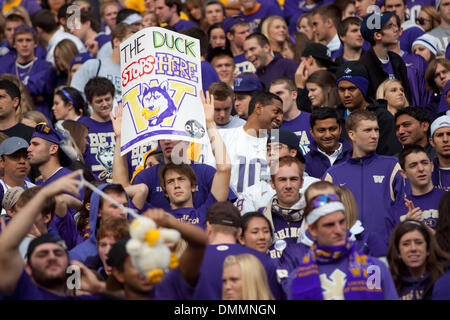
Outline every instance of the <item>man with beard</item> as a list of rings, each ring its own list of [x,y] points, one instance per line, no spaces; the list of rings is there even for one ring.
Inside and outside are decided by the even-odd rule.
[[[68,255],[65,243],[59,237],[49,234],[43,235],[33,240],[28,246],[26,263],[20,254],[19,247],[25,237],[43,208],[46,202],[64,191],[77,194],[80,181],[76,178],[81,174],[80,170],[57,180],[41,189],[22,209],[14,220],[2,232],[0,236],[0,292],[5,299],[18,300],[27,300],[32,299],[47,300],[76,299],[96,299],[98,296],[89,296],[67,297],[67,289],[68,280],[66,271],[69,265]],[[81,270],[81,274],[88,276],[81,281],[81,288],[92,293],[99,293],[104,290],[104,285],[96,279],[92,272],[79,262],[74,262]],[[88,278],[90,281],[82,281]]]

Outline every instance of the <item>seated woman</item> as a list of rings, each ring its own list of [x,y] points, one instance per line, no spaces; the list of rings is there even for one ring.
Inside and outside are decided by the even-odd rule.
[[[424,34],[416,39],[412,44],[412,51],[414,54],[422,56],[425,60],[429,63],[434,59],[436,58],[438,49],[438,43],[439,39],[429,34]]]
[[[270,223],[265,216],[258,212],[248,212],[242,216],[242,232],[239,238],[239,242],[243,245],[264,253],[268,253],[267,252],[272,243],[272,237],[273,231]]]
[[[431,299],[432,292],[434,284],[438,278],[444,274],[445,262],[449,259],[449,255],[442,250],[437,244],[435,238],[423,223],[412,220],[406,220],[397,225],[391,235],[387,257],[391,274],[395,284],[400,299],[405,300],[422,300]]]
[[[340,99],[337,91],[336,84],[336,78],[331,72],[323,70],[318,70],[311,74],[306,81],[306,87],[308,90],[308,98],[310,99],[312,108],[325,107],[335,107],[340,104]]]
[[[289,35],[287,25],[285,21],[282,17],[278,16],[270,16],[264,20],[261,25],[261,33],[265,35],[270,42],[270,46],[273,51],[278,52],[285,58],[294,59],[294,53],[290,44],[292,43]]]
[[[223,300],[272,300],[274,299],[271,293],[268,283],[266,271],[260,261],[254,256],[250,254],[242,254],[238,255],[231,255],[226,258],[224,262],[223,273]]]
[[[395,79],[387,79],[379,85],[376,94],[376,99],[383,99],[387,101],[387,110],[394,116],[398,110],[402,109],[410,105],[406,98],[403,87],[401,82]]]

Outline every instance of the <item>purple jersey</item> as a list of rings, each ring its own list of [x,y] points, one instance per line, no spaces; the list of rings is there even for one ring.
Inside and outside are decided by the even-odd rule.
[[[165,275],[160,283],[156,284],[153,290],[149,293],[149,298],[155,300],[191,300],[193,296],[194,292],[194,287],[190,286],[185,280],[180,272],[179,268],[171,270]]]
[[[235,72],[238,74],[245,72],[250,72],[254,73],[256,70],[253,64],[246,59],[244,53],[241,54],[236,56],[234,56],[235,68]]]
[[[283,121],[280,127],[281,129],[285,129],[290,131],[294,133],[299,137],[300,142],[299,146],[304,156],[310,151],[309,146],[313,139],[310,133],[310,118],[311,114],[302,110],[300,114],[297,118],[287,121]]]
[[[167,211],[171,210],[168,200],[165,198],[160,185],[158,170],[162,164],[158,164],[142,171],[137,174],[131,184],[136,184],[143,183],[147,185],[149,189],[147,200],[151,205],[158,208],[162,208]],[[198,208],[206,202],[211,189],[212,181],[215,174],[215,168],[208,165],[192,163],[191,166],[195,173],[197,178],[197,187],[194,196],[194,207]],[[237,198],[234,193],[230,190],[228,200]]]
[[[276,279],[275,266],[269,257],[266,255],[253,249],[237,244],[221,244],[217,245],[208,245],[204,257],[199,279],[195,290],[194,299],[197,300],[222,300],[222,282],[223,264],[226,257],[230,255],[248,254],[252,254],[257,257],[265,268],[270,288],[275,299],[281,299],[283,296],[280,286]]]
[[[201,61],[202,82],[203,91],[206,92],[211,84],[215,82],[219,82],[220,80],[218,75],[216,71],[208,61]]]
[[[433,288],[432,295],[432,300],[450,300],[450,270],[447,269],[447,272],[436,281]]]
[[[112,178],[113,160],[115,144],[115,135],[113,130],[112,121],[103,122],[99,122],[87,117],[82,117],[79,121],[84,124],[89,128],[88,139],[88,144],[84,156],[85,164],[97,180],[106,182],[106,181],[110,182]]]
[[[349,266],[349,258],[345,257],[333,263],[322,264],[318,263],[318,268],[320,276],[320,281],[324,300],[344,300],[344,289],[346,282],[346,277]],[[385,300],[398,300],[398,295],[391,275],[385,264],[376,258],[372,258],[377,271],[378,270],[377,274],[382,278],[377,282],[381,287],[383,294]],[[289,280],[288,289],[292,288],[290,284],[297,269],[294,269],[289,276]]]
[[[403,52],[402,58],[404,61],[407,71],[408,78],[411,90],[412,100],[409,105],[420,106],[425,106],[429,103],[431,96],[431,91],[426,90],[425,72],[428,65],[425,59],[418,55],[406,52]]]
[[[445,191],[441,189],[437,188],[433,188],[431,191],[423,195],[415,196],[410,193],[405,195],[405,198],[413,202],[414,207],[420,207],[422,212],[422,222],[426,225],[435,230],[437,220],[439,216],[438,208],[439,202]],[[408,210],[404,203],[398,202],[392,207],[389,215],[387,216],[386,221],[389,235],[395,227],[400,221],[404,220]]]
[[[392,64],[389,60],[387,63],[382,63],[382,68],[384,72],[388,75],[389,79],[394,79],[395,77],[394,71],[393,69]]]
[[[261,3],[257,3],[256,7],[250,12],[246,13],[241,11],[238,15],[242,17],[249,25],[250,29],[250,33],[256,32],[263,18],[274,15],[283,16],[282,12],[278,4],[273,1],[264,1]]]
[[[261,81],[265,84],[268,89],[272,81],[279,78],[284,77],[294,80],[295,78],[295,73],[298,67],[298,63],[291,59],[287,59],[282,57],[279,53],[275,52],[274,56],[271,62],[265,66],[257,69],[256,74]]]
[[[173,29],[174,27],[176,31],[179,32],[184,29],[192,27],[199,27],[196,24],[190,21],[184,20],[185,19],[180,19],[174,26],[173,24]]]
[[[68,296],[59,296],[54,294],[47,290],[36,285],[32,280],[25,270],[24,270],[18,281],[14,290],[11,295],[3,297],[6,300],[97,300],[102,299],[98,296],[94,295]]]
[[[433,161],[434,165],[434,169],[432,173],[432,179],[433,185],[437,187],[446,191],[450,191],[450,168],[446,168],[444,169],[439,167],[439,164],[437,156]]]

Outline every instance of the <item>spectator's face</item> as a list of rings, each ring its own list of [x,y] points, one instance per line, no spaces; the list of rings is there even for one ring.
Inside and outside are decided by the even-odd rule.
[[[394,16],[381,28],[380,32],[375,32],[375,37],[377,33],[381,35],[381,42],[385,45],[390,45],[397,44],[400,34],[400,26],[398,25],[396,20]]]
[[[104,12],[103,19],[104,21],[110,28],[115,26],[116,24],[116,18],[119,11],[119,7],[115,4],[111,4],[106,7]]]
[[[330,152],[336,150],[339,144],[339,140],[342,129],[338,122],[336,118],[328,118],[323,120],[316,120],[310,132],[314,139],[320,150],[327,152]]]
[[[30,164],[38,167],[42,164],[47,163],[50,158],[50,149],[52,144],[49,142],[43,139],[38,137],[35,137],[31,139],[29,148],[27,150],[28,154],[27,156]]]
[[[113,272],[116,279],[124,285],[125,292],[132,292],[139,295],[148,295],[155,285],[149,282],[146,276],[139,272],[137,268],[133,266],[129,255],[124,262],[123,268],[123,272],[121,272],[116,269],[115,268]]]
[[[300,200],[300,195],[299,191],[302,186],[303,182],[303,177],[297,164],[293,163],[289,165],[286,164],[278,168],[276,173],[271,179],[271,186],[276,192],[280,206],[290,208]]]
[[[433,135],[432,139],[430,139],[430,142],[435,149],[438,154],[445,158],[449,158],[450,156],[450,127],[444,127],[436,130]]]
[[[234,74],[235,66],[234,59],[229,56],[224,55],[216,57],[210,62],[215,69],[221,81],[226,83],[228,84],[232,84],[234,80]]]
[[[398,139],[402,145],[413,144],[419,144],[425,146],[427,139],[427,135],[426,133],[429,127],[429,123],[427,122],[420,123],[418,120],[411,116],[406,114],[403,114],[397,118],[396,123],[396,135]]]
[[[260,217],[255,217],[248,221],[246,231],[242,235],[240,241],[242,245],[243,245],[261,252],[265,254],[270,246],[272,236],[270,231],[270,227],[268,223],[264,218]]]
[[[289,149],[288,145],[278,142],[270,142],[268,143],[267,144],[267,149],[266,158],[270,167],[271,167],[271,173],[275,173],[277,169],[276,167],[272,167],[272,165],[276,165],[278,160],[279,159],[285,156],[288,156],[295,157],[297,151],[294,149]]]
[[[308,82],[307,84],[306,82],[306,87],[308,90],[308,98],[310,99],[312,108],[315,108],[324,106],[325,102],[324,92],[322,88],[317,84],[316,83]]]
[[[169,23],[172,18],[173,14],[176,13],[176,7],[175,5],[171,8],[166,5],[164,0],[155,0],[155,13],[157,17],[160,24],[163,23]]]
[[[393,82],[386,88],[384,96],[387,101],[389,106],[395,108],[396,110],[404,108],[406,104],[406,98],[404,92],[403,86],[398,82]]]
[[[98,240],[98,252],[100,259],[101,260],[106,274],[109,275],[111,274],[112,268],[106,263],[107,261],[109,251],[116,241],[116,239],[112,236],[106,236]]]
[[[210,25],[221,22],[225,19],[224,18],[222,7],[218,4],[214,3],[207,6],[206,5],[205,12],[205,18],[208,24]]]
[[[160,141],[159,139],[160,146],[163,153],[165,159],[171,159],[172,153],[172,152],[177,144],[178,145],[181,141],[182,140],[175,140],[161,139]]]
[[[11,177],[17,179],[24,179],[28,174],[30,170],[30,164],[27,157],[27,149],[21,149],[10,155],[4,155],[0,160],[0,167],[3,168],[5,176]]]
[[[143,17],[142,24],[143,28],[151,27],[156,26],[158,26],[156,15],[152,13],[149,13]]]
[[[362,17],[364,17],[373,11],[369,10],[368,11],[369,7],[370,6],[375,4],[376,0],[355,0],[355,7],[357,14],[357,16]]]
[[[94,95],[91,102],[89,102],[93,109],[94,113],[98,115],[100,118],[105,119],[109,119],[110,114],[112,110],[113,104],[113,97],[111,93],[109,93],[100,96]]]
[[[235,93],[235,109],[239,117],[240,117],[246,120],[248,119],[248,112],[249,104],[251,99],[251,95],[250,94],[242,93]]]
[[[267,65],[269,59],[271,47],[267,44],[263,47],[259,44],[257,38],[252,38],[245,40],[243,47],[246,59],[252,63],[255,67],[257,69],[261,68]]]
[[[270,129],[275,129],[279,128],[282,122],[283,114],[283,109],[282,102],[272,98],[272,104],[261,107],[261,113],[259,117],[260,128],[269,130]],[[256,106],[254,111],[256,111]]]
[[[241,25],[239,26],[235,26],[234,29],[234,33],[231,35],[230,40],[233,41],[236,46],[240,48],[244,46],[243,45],[247,36],[250,34],[250,30],[248,25]]]
[[[70,33],[71,33],[81,40],[83,43],[87,40],[87,36],[88,32],[91,28],[90,27],[90,23],[88,22],[84,23],[80,23],[78,26],[74,25],[74,27],[69,29]]]
[[[426,32],[430,31],[432,28],[432,19],[425,11],[421,10],[418,15],[416,21],[417,24],[421,26],[424,30]]]
[[[278,95],[283,101],[283,113],[290,111],[292,107],[296,107],[296,99],[297,95],[296,91],[292,91],[288,90],[284,84],[276,84],[271,86],[269,91],[274,94]]]
[[[346,225],[344,213],[341,211],[336,211],[320,218],[313,224],[308,226],[310,232],[313,238],[317,241],[318,245],[327,246],[336,246],[345,244],[346,238]]]
[[[192,199],[192,193],[195,192],[196,186],[192,184],[190,180],[186,174],[179,173],[172,170],[168,170],[165,174],[164,178],[165,182],[166,194],[169,199],[170,203],[178,207],[181,207],[193,200]]]
[[[223,285],[223,300],[242,300],[242,278],[240,265],[236,262],[235,264],[227,266],[223,269],[222,281]]]
[[[316,36],[318,41],[322,41],[327,39],[328,31],[326,24],[325,25],[326,19],[324,22],[323,17],[317,14],[313,16],[312,25],[313,23],[313,31]]]
[[[145,167],[146,168],[147,168],[151,167],[160,163],[157,158],[157,157],[153,155],[149,155],[146,160]]]
[[[308,38],[310,40],[314,39],[313,38],[313,30],[309,23],[307,18],[302,18],[299,22],[297,29],[299,32],[303,32]]]
[[[436,85],[439,89],[439,91],[442,91],[446,83],[450,78],[450,73],[445,67],[445,66],[439,63],[438,63],[436,67],[436,69],[434,73],[434,80]]]
[[[439,13],[441,17],[441,19],[447,22],[449,22],[450,20],[450,0],[442,0],[440,4],[439,11]]]
[[[348,45],[353,48],[361,48],[363,45],[364,40],[362,37],[360,30],[360,26],[353,24],[349,24],[347,32],[344,37],[341,38],[342,41]]]
[[[53,243],[44,243],[37,246],[30,257],[29,264],[26,265],[26,270],[30,273],[32,278],[39,286],[46,287],[51,286],[53,287],[64,286],[66,281],[66,270],[69,262],[67,253],[59,244]]]
[[[14,43],[14,47],[17,51],[17,55],[23,59],[32,59],[34,56],[34,50],[36,46],[36,44],[33,35],[30,33],[24,33],[16,36],[15,39]]]
[[[360,107],[364,103],[365,99],[361,91],[351,81],[343,80],[338,83],[338,91],[340,99],[345,107],[351,111]]]
[[[59,48],[55,48],[54,53],[54,60],[56,68],[60,71],[65,73],[68,71],[66,67],[64,66],[63,59],[60,54],[61,54],[61,50]]]
[[[413,230],[404,234],[399,240],[398,249],[399,254],[401,259],[408,269],[412,271],[422,270],[425,272],[427,256],[427,244],[421,232],[417,230]]]
[[[106,199],[103,199],[102,207],[99,209],[98,216],[103,218],[104,219],[108,218],[109,217],[126,217],[127,216],[125,212],[119,207],[118,207],[112,202]],[[118,203],[125,207],[128,207],[128,201],[127,197],[125,193],[109,193],[108,196],[109,196]]]
[[[405,13],[406,7],[402,0],[385,0],[385,7],[384,11],[390,11],[395,12],[395,14],[399,17],[401,21],[404,21],[405,17]]]
[[[55,94],[54,96],[52,110],[55,116],[56,120],[68,120],[69,113],[70,109],[71,106],[73,110],[73,105],[69,103],[70,104],[65,104],[61,97],[60,98],[59,94]]]
[[[192,4],[186,4],[186,9],[195,20],[201,20],[202,18],[202,11],[201,7],[195,6],[190,5]]]
[[[244,10],[245,11],[249,11],[253,9],[256,6],[257,2],[256,0],[239,0],[240,3]]]
[[[286,23],[285,24],[284,20],[278,19],[274,19],[270,25],[269,26],[268,31],[271,41],[279,42],[283,42],[287,40],[288,35]]]
[[[354,4],[353,3],[349,3],[342,13],[342,20],[343,20],[349,17],[352,17],[356,16],[356,9]]]
[[[430,62],[431,56],[431,52],[428,48],[423,45],[419,44],[415,44],[413,48],[413,52],[414,54],[422,56],[427,62]]]
[[[404,172],[409,181],[410,181],[411,185],[419,188],[423,188],[432,185],[431,179],[431,175],[434,168],[432,162],[428,156],[425,152],[419,152],[417,153],[412,153],[405,157],[405,165]]]
[[[225,47],[226,43],[226,39],[224,30],[221,28],[216,28],[212,30],[210,34],[210,44],[212,48],[221,47]]]
[[[232,109],[232,105],[233,105],[231,96],[226,98],[228,99],[224,100],[220,100],[216,99],[214,101],[214,121],[215,121],[217,125],[223,125],[227,124],[230,120],[231,113]]]
[[[4,31],[6,39],[11,47],[13,46],[13,37],[15,28],[16,28],[22,25],[23,23],[19,21],[7,21],[5,25],[5,31]]]
[[[359,150],[366,154],[375,151],[377,147],[379,138],[379,129],[377,121],[367,120],[360,120],[356,126],[355,130],[349,130],[348,134],[352,142],[354,148]]]

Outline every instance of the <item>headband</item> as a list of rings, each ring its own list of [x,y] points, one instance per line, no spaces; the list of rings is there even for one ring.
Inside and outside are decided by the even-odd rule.
[[[336,211],[345,211],[344,205],[340,202],[336,201],[333,201],[325,204],[312,210],[306,217],[306,219],[307,223],[311,225],[312,224],[322,217]]]

